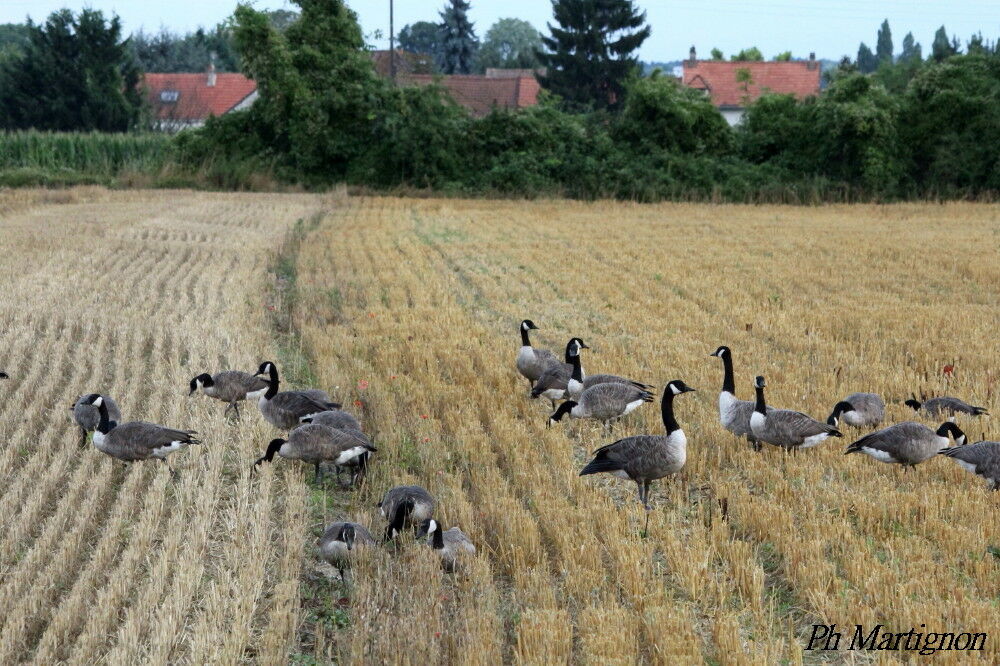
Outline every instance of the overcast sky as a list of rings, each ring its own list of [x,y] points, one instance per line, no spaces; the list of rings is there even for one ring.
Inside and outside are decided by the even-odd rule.
[[[991,40],[1000,35],[1000,3],[996,0],[951,0],[942,3],[925,0],[637,0],[636,4],[646,11],[653,33],[640,52],[644,60],[675,60],[685,57],[692,43],[705,58],[712,47],[718,47],[728,54],[756,44],[768,58],[789,49],[798,57],[815,51],[819,57],[837,58],[845,54],[855,55],[859,41],[865,41],[874,48],[877,27],[885,17],[889,19],[897,52],[907,31],[912,31],[927,53],[935,29],[944,22],[950,34],[958,34],[964,43],[972,33],[980,31]],[[229,15],[235,6],[234,0],[0,0],[0,23],[20,22],[28,15],[39,21],[52,11],[65,6],[78,10],[87,6],[120,15],[128,32],[141,28],[151,31],[164,27],[181,33],[202,26],[212,26]],[[549,0],[473,0],[471,15],[480,38],[497,18],[510,17],[526,19],[543,31],[552,14]],[[388,35],[388,0],[348,0],[348,4],[358,13],[364,31],[370,35],[379,30]],[[435,20],[444,0],[395,0],[396,29],[417,20]],[[281,0],[257,0],[254,4],[260,8],[296,8],[292,3]]]

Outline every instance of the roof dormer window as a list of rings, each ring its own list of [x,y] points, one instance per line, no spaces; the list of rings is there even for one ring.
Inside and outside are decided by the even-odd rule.
[[[180,93],[176,90],[164,90],[160,92],[160,101],[166,103],[175,103],[178,101]]]

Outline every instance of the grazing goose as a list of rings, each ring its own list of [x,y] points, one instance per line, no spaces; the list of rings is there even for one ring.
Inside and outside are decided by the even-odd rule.
[[[519,350],[516,360],[516,366],[520,374],[529,381],[529,385],[533,386],[535,382],[549,365],[558,363],[558,360],[550,350],[532,348],[529,338],[529,331],[539,329],[532,321],[526,319],[521,322],[520,329],[522,345]]]
[[[315,389],[278,392],[279,378],[276,366],[271,362],[263,362],[255,376],[268,374],[266,392],[259,398],[258,405],[261,413],[266,420],[279,429],[290,430],[298,426],[303,418],[317,414],[321,412],[341,408],[340,404],[329,401],[329,397],[325,392]]]
[[[937,453],[953,458],[961,466],[972,473],[981,476],[989,482],[994,492],[1000,490],[1000,442],[994,441],[982,441],[975,443],[946,448]]]
[[[836,427],[841,417],[846,424],[855,427],[876,427],[883,421],[885,413],[885,404],[881,397],[872,393],[852,393],[836,404],[827,420],[827,424]]]
[[[548,425],[561,421],[564,415],[569,414],[571,418],[582,419],[591,419],[599,421],[610,431],[612,421],[623,417],[644,403],[653,401],[653,394],[629,384],[619,383],[602,383],[587,389],[580,394],[579,401],[571,400],[564,401],[549,418]]]
[[[754,410],[749,419],[753,435],[757,440],[783,447],[787,451],[795,451],[801,448],[807,448],[817,445],[829,437],[843,437],[842,433],[834,427],[816,420],[803,413],[791,410],[777,409],[766,410],[764,395],[765,380],[763,376],[757,376],[755,382],[756,400]]]
[[[923,411],[929,415],[936,418],[947,416],[953,416],[958,413],[962,413],[977,416],[988,414],[988,410],[983,407],[973,406],[960,399],[952,397],[940,397],[932,398],[923,402],[917,401],[915,395],[904,403],[916,411]]]
[[[964,444],[966,440],[964,433],[953,422],[944,422],[935,432],[925,425],[915,422],[903,422],[871,433],[850,444],[845,451],[845,455],[853,453],[863,453],[880,462],[902,464],[905,470],[933,457],[949,445],[948,433],[953,435],[959,444]]]
[[[382,515],[390,521],[385,534],[385,541],[393,540],[405,527],[414,527],[423,521],[431,517],[436,504],[435,500],[426,489],[415,485],[395,487],[386,492],[382,499],[377,505]]]
[[[366,548],[375,544],[375,541],[368,529],[359,523],[341,521],[332,523],[317,541],[321,555],[328,563],[337,568],[342,581],[346,581],[344,569],[348,568],[358,548]]]
[[[96,406],[99,411],[99,420],[93,439],[94,446],[103,453],[127,462],[146,460],[151,458],[160,460],[175,474],[167,462],[167,457],[170,453],[184,448],[191,444],[201,444],[199,440],[193,437],[197,432],[172,429],[160,425],[144,422],[129,422],[120,425],[110,419],[108,406],[100,394],[91,394],[82,399],[83,404]]]
[[[738,437],[745,437],[756,451],[760,451],[762,446],[754,435],[750,426],[750,419],[754,409],[754,401],[738,400],[735,394],[735,387],[732,354],[731,350],[726,346],[721,346],[709,356],[719,357],[723,362],[724,370],[723,386],[719,396],[719,407],[720,421],[724,428]],[[766,409],[769,413],[773,409],[767,405]]]
[[[300,460],[315,465],[315,482],[320,482],[321,472],[320,465],[324,462],[331,462],[337,465],[347,465],[351,460],[367,453],[376,451],[375,447],[345,431],[336,430],[327,426],[314,423],[307,423],[294,428],[289,434],[287,439],[278,438],[271,441],[264,455],[254,462],[254,468],[264,462],[271,462],[276,453],[286,459]]]
[[[81,431],[79,446],[86,446],[87,434],[95,431],[100,422],[100,409],[93,404],[85,403],[85,399],[89,398],[91,394],[79,396],[69,409],[72,413],[73,419],[78,425]],[[121,420],[121,412],[116,402],[107,395],[99,394],[108,412],[109,421],[117,423]]]
[[[369,437],[362,432],[360,424],[355,417],[347,412],[338,409],[326,411],[302,419],[302,424],[317,423],[335,429],[353,437],[374,450],[374,446]],[[358,479],[365,475],[372,451],[367,450],[360,455],[351,459],[344,464],[335,466],[338,484],[342,470],[347,467],[351,472],[351,486],[357,485]]]
[[[426,519],[420,525],[417,532],[416,539],[430,534],[430,545],[441,558],[444,570],[449,573],[454,572],[458,558],[464,555],[474,556],[477,550],[471,540],[457,527],[453,527],[447,530],[443,530],[434,519]]]
[[[189,396],[194,394],[200,388],[206,396],[228,403],[224,416],[233,408],[239,419],[238,402],[245,400],[257,400],[265,393],[268,387],[267,381],[255,375],[240,371],[230,370],[211,375],[203,373],[191,379]]]
[[[673,400],[679,394],[696,390],[679,380],[673,380],[665,386],[661,400],[661,413],[666,435],[643,435],[627,437],[597,449],[593,460],[581,470],[580,476],[601,473],[609,473],[620,478],[632,480],[637,484],[639,500],[647,511],[651,510],[649,494],[651,482],[681,471],[686,461],[686,436],[674,417]]]
[[[533,386],[530,395],[531,399],[536,399],[540,396],[544,396],[550,400],[553,409],[555,409],[555,401],[566,397],[567,386],[574,369],[572,359],[579,356],[581,350],[589,347],[579,338],[572,338],[567,344],[565,355],[566,363],[553,363],[546,368]]]
[[[566,359],[572,367],[570,378],[567,383],[566,393],[570,399],[575,400],[587,389],[602,383],[619,383],[626,384],[647,392],[651,391],[655,387],[620,376],[610,374],[584,375],[579,352]]]

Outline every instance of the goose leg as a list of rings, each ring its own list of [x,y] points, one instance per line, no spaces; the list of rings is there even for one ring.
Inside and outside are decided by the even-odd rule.
[[[644,507],[647,512],[651,511],[651,506],[649,502],[649,496],[650,492],[651,480],[647,479],[644,483],[645,492],[644,493],[645,502],[644,503]]]
[[[240,414],[237,402],[233,402],[232,405],[236,415],[236,419],[239,420],[240,418]]]
[[[315,475],[314,480],[316,484],[319,484],[321,479],[321,474],[320,465],[317,461],[317,463],[315,463]]]

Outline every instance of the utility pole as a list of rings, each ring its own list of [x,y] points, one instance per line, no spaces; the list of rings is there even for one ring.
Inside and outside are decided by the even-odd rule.
[[[396,83],[396,59],[395,46],[394,23],[394,0],[389,0],[390,17],[389,15],[390,25],[390,78],[394,86]]]

